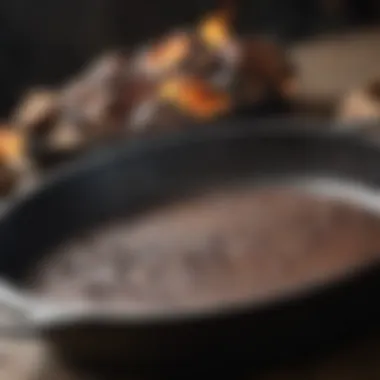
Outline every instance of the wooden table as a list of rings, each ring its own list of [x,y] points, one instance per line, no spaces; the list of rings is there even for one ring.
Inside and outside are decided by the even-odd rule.
[[[380,333],[374,336],[355,342],[315,360],[295,364],[286,367],[274,369],[263,374],[251,373],[245,374],[241,379],[270,380],[378,380],[380,376]],[[0,379],[8,380],[120,380],[126,380],[125,375],[104,379],[100,376],[95,377],[80,375],[63,368],[50,359],[46,349],[41,342],[34,340],[5,339],[0,342]]]

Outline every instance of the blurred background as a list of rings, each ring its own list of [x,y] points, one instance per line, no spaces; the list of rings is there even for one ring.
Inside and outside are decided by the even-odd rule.
[[[0,2],[0,113],[5,115],[23,90],[35,84],[59,83],[81,67],[86,61],[108,48],[123,45],[133,45],[162,33],[174,26],[194,21],[202,14],[220,5],[220,1],[193,0],[189,1],[165,0],[158,1],[142,0],[135,2],[120,0],[67,0],[63,1],[41,0],[13,0]],[[292,44],[322,34],[348,30],[358,27],[376,25],[380,20],[380,2],[376,0],[245,0],[238,2],[238,28],[244,32],[259,31],[276,37],[281,41]]]

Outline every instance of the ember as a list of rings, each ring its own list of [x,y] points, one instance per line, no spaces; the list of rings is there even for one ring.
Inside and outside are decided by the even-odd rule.
[[[201,21],[198,27],[198,32],[202,40],[212,49],[220,49],[224,47],[229,43],[232,38],[231,22],[232,17],[230,12],[223,10],[212,15]]]
[[[202,81],[196,78],[182,77],[178,78],[174,78],[162,84],[160,91],[161,97],[180,108],[183,112],[188,113],[194,116],[198,119],[209,119],[228,112],[231,106],[231,101],[228,94],[216,90]]]

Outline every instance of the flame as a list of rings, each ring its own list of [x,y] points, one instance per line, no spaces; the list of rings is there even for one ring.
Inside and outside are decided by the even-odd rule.
[[[158,72],[167,71],[173,68],[191,54],[191,44],[192,36],[182,31],[177,31],[161,41],[147,52],[145,60],[145,64],[148,71]],[[204,43],[212,49],[220,49],[226,46],[231,40],[232,35],[231,24],[233,11],[227,7],[226,8],[213,13],[202,20],[196,28],[196,33]]]
[[[178,33],[171,36],[160,43],[155,47],[148,54],[147,61],[147,65],[149,69],[158,70],[168,70],[174,67],[185,58],[188,54],[190,50],[190,41],[189,37],[184,33]]]
[[[0,127],[0,159],[4,162],[10,163],[17,162],[23,156],[25,148],[25,141],[22,135],[16,132],[4,127]]]
[[[202,41],[204,41],[210,48],[215,49],[219,49],[225,46],[231,39],[232,35],[231,24],[231,20],[232,16],[230,11],[226,9],[214,13],[206,17],[199,23],[198,28],[198,33]]]
[[[159,94],[161,98],[175,105],[183,111],[188,113],[198,118],[207,119],[215,117],[222,113],[227,112],[231,106],[231,102],[229,96],[223,92],[217,91],[200,79],[187,77],[179,77],[169,79],[162,84],[159,91]]]

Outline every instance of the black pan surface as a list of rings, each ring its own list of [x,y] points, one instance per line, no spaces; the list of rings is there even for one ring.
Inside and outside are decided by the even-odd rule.
[[[164,137],[133,141],[116,145],[92,155],[56,176],[40,189],[17,203],[5,214],[0,223],[0,275],[12,284],[22,287],[22,279],[27,270],[47,249],[84,228],[123,214],[132,215],[166,200],[183,196],[205,186],[246,179],[259,183],[267,179],[299,176],[336,178],[359,182],[375,190],[380,187],[380,149],[377,144],[353,134],[333,133],[326,130],[328,126],[322,125],[310,129],[301,121],[266,122],[253,120],[228,123]],[[369,327],[378,320],[380,313],[375,297],[380,289],[380,268],[373,266],[357,274],[314,289],[303,289],[282,299],[271,299],[264,303],[254,304],[248,300],[244,305],[226,310],[210,310],[178,315],[173,314],[136,316],[120,315],[116,319],[105,313],[98,315],[62,312],[39,321],[38,328],[65,358],[83,363],[96,360],[97,364],[125,363],[132,368],[155,368],[153,364],[181,367],[195,362],[220,365],[240,361],[259,365],[326,345]]]

